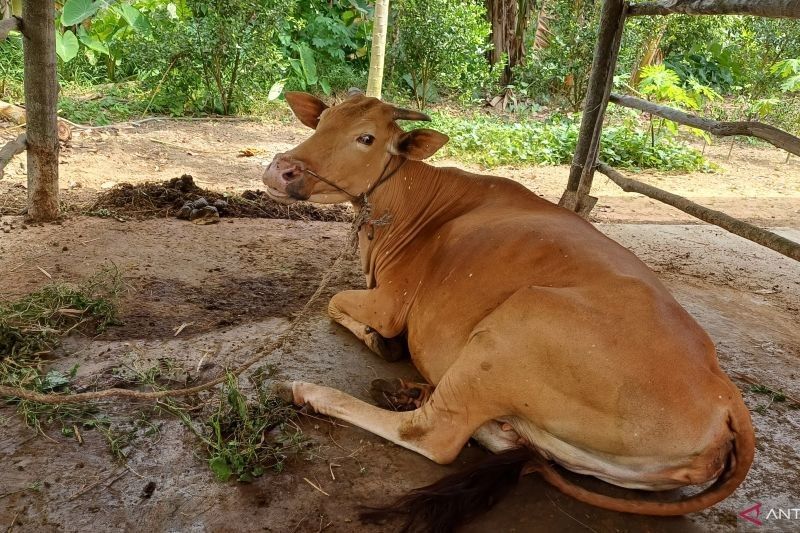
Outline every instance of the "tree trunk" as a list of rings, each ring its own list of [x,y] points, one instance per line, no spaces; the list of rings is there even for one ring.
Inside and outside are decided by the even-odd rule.
[[[367,90],[367,96],[380,98],[382,93],[382,86],[387,32],[389,11],[389,0],[376,0],[375,10],[369,74]]]
[[[602,10],[598,36],[595,48],[592,66],[576,148],[571,167],[567,187],[560,200],[559,205],[583,214],[588,214],[597,199],[589,196],[599,148],[604,117],[611,89],[625,21],[628,4],[622,0],[605,0]]]
[[[23,22],[24,78],[27,124],[28,192],[28,217],[37,221],[52,221],[59,217],[58,183],[58,161],[59,147],[57,123],[57,103],[58,91],[55,43],[55,3],[51,0],[24,0],[22,15]]]

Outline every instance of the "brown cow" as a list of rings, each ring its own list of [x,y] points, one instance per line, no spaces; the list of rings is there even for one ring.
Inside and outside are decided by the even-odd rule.
[[[737,388],[719,368],[712,340],[640,260],[575,214],[550,203],[511,180],[422,163],[449,140],[445,135],[426,128],[403,132],[395,120],[428,118],[358,94],[333,107],[306,93],[287,93],[286,99],[302,123],[316,130],[308,140],[274,159],[263,178],[269,195],[278,201],[351,202],[363,215],[359,235],[360,256],[369,289],[341,291],[330,300],[329,315],[379,354],[391,359],[398,353],[389,340],[405,333],[414,365],[435,390],[419,409],[403,412],[386,411],[331,388],[296,380],[282,389],[295,403],[354,424],[439,463],[451,463],[471,436],[500,456],[477,478],[490,489],[491,472],[540,472],[549,483],[579,500],[607,509],[638,514],[675,515],[697,511],[723,500],[744,480],[754,456],[754,436],[749,413]],[[672,503],[609,497],[582,488],[566,480],[550,462],[622,487],[656,491],[716,481],[700,493]],[[413,512],[449,484],[440,481],[435,491],[421,489],[401,501],[399,509]]]

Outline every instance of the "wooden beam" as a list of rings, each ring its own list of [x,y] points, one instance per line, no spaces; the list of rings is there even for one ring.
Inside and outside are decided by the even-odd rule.
[[[701,15],[748,15],[775,18],[800,18],[800,3],[796,0],[662,0],[658,1],[633,4],[629,9],[629,16],[644,16],[678,14]]]
[[[685,198],[644,183],[626,177],[603,162],[598,162],[597,170],[608,177],[625,191],[638,193],[667,204],[704,221],[722,228],[739,236],[764,246],[793,259],[800,261],[800,244],[771,232],[734,218],[719,211],[713,210],[695,203]]]
[[[0,149],[0,179],[2,179],[4,174],[4,169],[14,156],[25,151],[27,147],[26,139],[26,135],[24,132],[15,139],[9,142]]]
[[[58,181],[58,162],[59,146],[57,116],[58,85],[57,81],[55,39],[55,4],[53,0],[24,0],[22,17],[23,21],[24,82],[27,122],[28,198],[28,217],[37,221],[52,221],[59,217]]]
[[[739,135],[757,137],[793,154],[800,156],[800,138],[777,128],[757,121],[725,122],[700,117],[675,109],[630,96],[611,94],[610,101],[620,105],[653,114],[672,121],[706,131],[720,137]]]
[[[22,26],[22,21],[17,17],[14,16],[1,20],[0,21],[0,42],[4,41],[8,36],[11,31],[20,31]]]
[[[624,25],[626,6],[624,0],[605,0],[602,10],[598,38],[594,53],[592,67],[583,112],[579,135],[566,189],[561,198],[559,205],[578,212],[587,213],[594,203],[588,195],[590,191],[600,140],[604,116],[612,83]]]

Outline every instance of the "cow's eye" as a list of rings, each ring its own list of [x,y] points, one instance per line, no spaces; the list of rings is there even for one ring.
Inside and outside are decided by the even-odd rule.
[[[358,142],[365,145],[369,146],[373,144],[375,138],[373,135],[367,134],[361,134],[357,139]]]

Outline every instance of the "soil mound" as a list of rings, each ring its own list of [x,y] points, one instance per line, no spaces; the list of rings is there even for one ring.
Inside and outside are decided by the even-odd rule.
[[[95,213],[102,210],[107,210],[115,215],[136,218],[155,218],[176,216],[183,206],[204,197],[210,205],[222,199],[225,206],[219,213],[221,217],[262,218],[346,222],[351,221],[353,214],[351,208],[339,205],[321,206],[301,202],[290,205],[279,204],[268,197],[265,192],[248,190],[240,194],[226,194],[200,188],[195,184],[191,175],[187,174],[161,183],[146,182],[141,184],[122,183],[101,194],[90,210]]]

